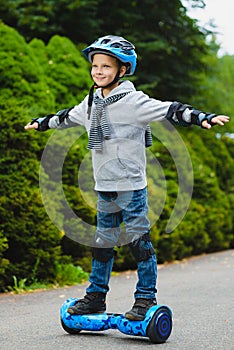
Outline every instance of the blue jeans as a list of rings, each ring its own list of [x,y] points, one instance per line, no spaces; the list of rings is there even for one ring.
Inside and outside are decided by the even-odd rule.
[[[96,241],[102,243],[106,247],[110,247],[110,249],[119,244],[120,230],[120,225],[123,221],[126,230],[125,237],[126,243],[132,242],[145,234],[149,235],[150,225],[147,215],[148,211],[147,188],[141,190],[118,192],[98,192],[98,211],[97,220]],[[136,290],[134,294],[134,298],[155,298],[156,289],[157,269],[156,255],[154,254],[145,260],[137,261],[137,265],[138,281],[136,285]],[[97,292],[107,293],[109,290],[109,282],[114,260],[113,257],[106,262],[103,262],[93,258],[92,261],[92,271],[89,278],[90,283],[86,293]],[[152,244],[149,240],[142,242],[143,249],[147,249],[152,248]]]

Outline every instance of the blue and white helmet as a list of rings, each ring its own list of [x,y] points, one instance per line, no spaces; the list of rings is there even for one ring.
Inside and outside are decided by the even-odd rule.
[[[136,67],[137,56],[134,45],[130,42],[126,40],[122,37],[109,35],[97,39],[94,43],[89,46],[82,51],[86,58],[92,63],[92,58],[94,54],[99,53],[103,53],[114,57],[126,65],[127,70],[125,75],[133,75],[135,71]]]

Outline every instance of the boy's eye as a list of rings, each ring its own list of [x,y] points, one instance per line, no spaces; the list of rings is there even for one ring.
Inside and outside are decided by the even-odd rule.
[[[103,65],[103,68],[110,68],[110,65]],[[92,68],[98,68],[98,66],[96,65],[92,65]]]

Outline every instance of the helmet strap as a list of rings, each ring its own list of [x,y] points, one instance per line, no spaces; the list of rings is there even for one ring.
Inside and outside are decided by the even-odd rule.
[[[88,101],[89,113],[91,110],[91,108],[93,100],[94,89],[99,88],[99,86],[96,86],[98,85],[94,83],[90,89],[89,94]],[[106,88],[110,87],[115,84],[119,81],[121,77],[120,76],[120,71],[119,69],[115,77],[112,82],[107,85],[101,88]]]
[[[115,77],[112,82],[107,85],[101,88],[106,88],[110,87],[115,84],[119,81],[121,77],[120,76],[120,71],[119,69]]]

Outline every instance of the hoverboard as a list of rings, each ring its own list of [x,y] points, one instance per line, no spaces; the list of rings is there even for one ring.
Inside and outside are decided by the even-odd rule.
[[[61,307],[60,312],[61,323],[64,330],[70,334],[79,334],[82,330],[89,331],[104,331],[110,329],[116,329],[125,334],[137,336],[148,337],[152,343],[164,343],[170,336],[172,328],[172,312],[168,306],[164,305],[153,305],[147,312],[143,321],[133,321],[126,319],[123,314],[104,313],[100,314],[72,315],[66,311],[69,307],[75,305],[78,300],[77,298],[67,299]]]

